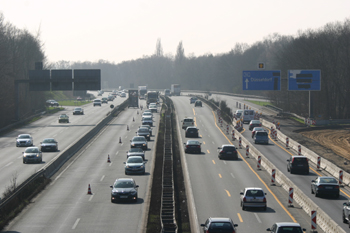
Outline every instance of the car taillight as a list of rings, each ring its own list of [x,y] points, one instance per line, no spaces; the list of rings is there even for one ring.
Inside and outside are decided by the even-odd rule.
[[[323,188],[323,186],[321,185],[319,185],[318,188]]]
[[[225,152],[221,151],[220,150],[219,154],[223,154]]]
[[[338,184],[337,186],[335,186],[336,189],[340,189],[339,188]]]
[[[261,124],[258,125],[261,126]]]
[[[189,148],[189,145],[186,145],[186,148]]]
[[[197,147],[200,148],[199,144]]]
[[[194,122],[192,122],[192,125],[194,125]]]
[[[244,197],[243,200],[243,202],[246,202],[246,197]]]
[[[266,202],[266,198],[264,196],[263,202]]]

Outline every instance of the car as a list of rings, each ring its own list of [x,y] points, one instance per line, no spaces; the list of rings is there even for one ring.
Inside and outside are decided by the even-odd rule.
[[[149,111],[150,109],[153,114],[153,112],[157,113],[157,108],[158,110],[157,105],[156,103],[153,104],[151,103],[148,108],[149,108]]]
[[[114,100],[116,96],[110,95],[107,97],[107,101],[113,101]]]
[[[243,111],[244,110],[236,110],[235,116],[236,114],[236,119],[240,119],[242,115]]]
[[[33,146],[33,139],[31,135],[29,134],[20,134],[16,139],[16,147],[24,147]]]
[[[170,89],[165,89],[164,92],[165,97],[166,96],[170,96]]]
[[[236,227],[238,227],[238,224],[234,224],[232,220],[232,219],[224,217],[211,217],[207,219],[204,224],[201,224],[201,226],[203,230],[204,233],[235,233],[236,231]]]
[[[256,132],[259,131],[266,131],[265,128],[261,127],[254,127],[252,131],[252,138],[253,138]]]
[[[246,188],[240,192],[240,204],[242,208],[242,210],[246,210],[247,207],[252,208],[264,208],[262,209],[266,211],[267,207],[266,193],[264,192],[262,188],[254,187],[250,187]]]
[[[255,111],[253,110],[247,109],[243,111],[241,117],[241,118],[243,122],[244,123],[248,123],[252,120],[254,120],[255,115]]]
[[[149,116],[153,117],[153,113],[151,112],[144,112],[142,115],[142,117]]]
[[[197,97],[191,97],[190,100],[190,104],[195,103],[197,99]]]
[[[125,92],[121,92],[120,95],[120,97],[126,97],[126,93]]]
[[[291,156],[290,159],[287,160],[287,169],[291,174],[298,173],[302,173],[309,174],[309,169],[308,158],[305,156]]]
[[[149,130],[150,134],[151,137],[152,135],[152,129],[150,125],[142,125],[138,127],[141,128],[147,128]]]
[[[262,126],[262,122],[261,124],[260,120],[251,120],[249,124],[249,130],[253,130],[254,127],[261,127]]]
[[[181,122],[182,122],[182,129],[186,129],[187,127],[194,126],[194,119],[190,117],[188,117],[184,118]]]
[[[75,107],[77,108],[74,108],[73,113],[73,115],[84,115],[84,111],[83,108],[79,107]]]
[[[77,101],[82,101],[84,99],[82,97],[78,96],[77,99]]]
[[[318,177],[314,180],[311,181],[311,193],[318,197],[322,195],[328,195],[336,197],[334,198],[339,198],[339,194],[340,190],[339,188],[339,184],[338,180],[333,177],[329,177],[326,176],[322,177]]]
[[[348,223],[349,225],[349,229],[350,227],[350,200],[347,200],[349,201],[343,203],[343,207],[342,216],[343,223]]]
[[[257,131],[254,136],[254,138],[253,136],[254,142],[255,144],[259,143],[263,144],[267,144],[269,143],[269,139],[268,134],[266,131]]]
[[[58,108],[59,104],[57,101],[50,99],[52,100],[47,100],[46,103],[46,105],[51,106],[57,106]]]
[[[102,96],[103,92],[102,91],[98,91],[98,96]]]
[[[134,179],[130,178],[119,178],[118,180],[117,178],[113,185],[109,187],[112,188],[111,195],[111,201],[112,203],[120,201],[128,201],[126,200],[137,202],[138,198],[138,189],[139,185],[137,185]]]
[[[39,149],[38,147],[27,147],[23,153],[22,151],[23,157],[23,163],[34,162],[41,163],[42,161],[42,153]]]
[[[150,136],[149,129],[142,127],[138,129],[136,133],[137,133],[137,136],[144,136],[148,141],[150,140]]]
[[[198,107],[202,107],[202,101],[198,100],[196,100],[195,103],[195,107],[200,106]]]
[[[147,141],[145,137],[143,136],[135,136],[134,136],[131,141],[130,139],[131,144],[130,142],[131,148],[133,148],[138,147],[144,149],[142,150],[147,150],[148,148]]]
[[[128,157],[126,162],[124,162],[125,166],[125,175],[132,174],[145,174],[145,164],[144,159],[140,156],[131,156],[129,157]]]
[[[101,106],[102,104],[101,100],[99,99],[94,99],[93,102],[93,106]]]
[[[235,146],[230,144],[225,144],[220,147],[218,147],[218,158],[221,159],[226,159],[224,158],[238,160],[238,154]]]
[[[61,114],[58,119],[58,123],[63,123],[64,122],[69,123],[69,116],[65,114]]]
[[[146,117],[142,117],[142,125],[146,125],[153,126],[153,118],[149,116],[144,116]]]
[[[140,156],[144,159],[142,160],[145,160],[145,153],[143,149],[141,148],[131,148],[126,152],[127,154],[127,158],[131,156]]]
[[[102,105],[104,103],[108,103],[108,98],[107,97],[103,97],[101,101]]]
[[[58,142],[53,138],[48,138],[44,139],[41,143],[40,141],[40,148],[42,152],[47,151],[58,151]]]
[[[185,144],[184,142],[185,148],[185,153],[196,153],[201,154],[201,143],[199,141],[195,140],[188,140]]]
[[[187,127],[185,133],[185,137],[193,137],[198,138],[199,135],[198,132],[199,129],[198,128],[193,126],[194,127]]]
[[[267,228],[266,231],[268,231],[272,233],[301,233],[306,232],[306,229],[301,227],[299,223],[291,222],[280,222],[273,224],[274,225],[270,228]]]
[[[146,109],[145,108],[144,113],[148,112],[152,113],[152,111],[150,109]],[[152,114],[152,115],[153,115],[154,114]]]

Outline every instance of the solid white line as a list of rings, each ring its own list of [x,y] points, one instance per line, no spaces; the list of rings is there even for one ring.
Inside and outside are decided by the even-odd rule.
[[[212,144],[214,144],[216,143],[212,141]]]
[[[257,219],[259,223],[262,223],[260,219],[256,213],[254,213],[254,214]]]
[[[75,222],[72,228],[73,229],[75,229],[80,220],[80,218],[78,218]]]
[[[211,137],[209,134],[208,137]]]
[[[100,181],[104,181],[102,180],[106,177],[105,176],[104,174],[100,180]]]
[[[118,155],[119,151],[118,152],[117,150],[116,155]]]
[[[6,165],[4,166],[6,167],[12,164],[14,162],[11,162]]]
[[[112,162],[108,165],[111,166],[113,162]]]
[[[91,195],[89,199],[89,201],[91,201],[94,195]]]
[[[224,162],[225,165],[226,163],[226,161],[222,161]]]
[[[232,172],[231,175],[234,179],[235,177]]]

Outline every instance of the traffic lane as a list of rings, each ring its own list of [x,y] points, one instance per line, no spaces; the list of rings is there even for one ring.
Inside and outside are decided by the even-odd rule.
[[[287,170],[287,160],[293,155],[297,155],[297,152],[290,149],[286,149],[284,145],[270,138],[269,145],[265,145],[255,144],[254,146],[270,161],[300,189],[324,211],[336,222],[345,230],[346,226],[342,221],[342,213],[341,211],[343,203],[347,201],[350,197],[349,193],[345,190],[341,192],[339,198],[329,197],[315,197],[315,195],[311,193],[311,181],[315,179],[318,176],[329,176],[329,174],[321,173],[317,171],[314,164],[310,163],[309,175],[301,174],[291,174]],[[252,133],[248,129],[248,125],[243,125],[246,130],[244,134],[247,139],[252,143],[254,143],[252,138],[248,136]]]
[[[130,130],[127,131],[125,125],[129,123],[132,117],[137,118],[136,109],[131,109],[122,113],[112,122],[85,148],[80,152],[81,154],[74,163],[69,162],[66,168],[63,168],[57,175],[50,186],[35,200],[35,203],[25,213],[21,214],[7,230],[11,231],[26,232],[73,232],[98,232],[102,229],[109,231],[115,231],[115,229],[120,229],[124,232],[141,232],[140,228],[141,220],[145,214],[144,209],[146,198],[146,193],[148,189],[155,141],[150,142],[151,149],[149,149],[147,159],[146,175],[124,175],[124,163],[126,156],[126,152],[130,147],[129,139],[135,136],[133,132],[137,129],[139,125],[135,123],[130,123]],[[139,199],[137,203],[125,203],[115,204],[111,203],[110,197],[111,190],[109,186],[113,184],[116,178],[131,177],[135,179],[139,187]],[[90,183],[93,195],[87,195],[88,187]],[[125,139],[122,143],[118,143],[118,137]],[[111,163],[107,163],[107,156],[110,155]],[[159,120],[158,115],[155,120]]]
[[[1,137],[0,138],[0,154],[2,154],[0,162],[0,183],[0,193],[3,193],[11,183],[15,176],[17,184],[21,183],[51,160],[71,144],[81,137],[98,123],[111,110],[106,105],[100,108],[89,105],[83,109],[92,109],[90,113],[86,113],[82,117],[81,115],[73,116],[72,113],[74,107],[67,107],[67,110],[61,111],[61,112],[46,116],[41,119],[23,127],[24,128],[17,129]],[[23,133],[27,133],[31,134],[34,140],[34,146],[40,146],[40,143],[43,139],[53,137],[58,141],[59,151],[57,152],[43,152],[43,162],[40,164],[23,164],[22,153],[25,149],[25,147],[15,147],[15,141],[17,136]],[[67,113],[70,117],[70,123],[58,123],[58,115],[62,113]]]
[[[281,216],[279,206],[275,204],[269,204],[274,202],[269,195],[267,197],[271,212],[278,213],[271,217],[264,217],[269,215],[265,211],[260,218],[260,211],[251,214],[244,212],[243,214],[240,206],[240,198],[239,191],[249,185],[256,186],[261,182],[248,171],[242,167],[242,161],[220,161],[217,156],[217,147],[223,144],[228,144],[227,140],[223,135],[216,127],[210,127],[214,122],[213,118],[208,120],[205,116],[212,115],[211,111],[207,108],[207,112],[201,112],[204,108],[195,110],[197,126],[210,134],[201,132],[203,144],[202,143],[204,153],[200,155],[194,154],[185,154],[189,169],[191,181],[199,223],[203,223],[209,216],[229,216],[238,224],[246,218],[247,222],[251,221],[255,223],[259,218],[262,225],[255,227],[254,231],[258,232],[261,226],[268,228]],[[251,226],[247,227],[244,225],[238,230],[252,230]],[[281,221],[290,221],[290,217],[287,215],[281,218]],[[227,165],[232,163],[232,167],[225,171]],[[190,110],[188,110],[181,115],[188,115]],[[188,140],[182,134],[182,141]],[[218,201],[214,201],[213,197],[217,197]],[[184,109],[176,106],[176,109]]]

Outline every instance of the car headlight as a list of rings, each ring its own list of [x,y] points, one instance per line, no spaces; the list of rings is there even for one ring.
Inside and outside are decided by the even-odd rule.
[[[143,146],[146,146],[146,144],[143,144]]]
[[[26,157],[26,154],[23,154],[23,157]]]
[[[140,168],[143,168],[145,166],[141,165]]]
[[[113,191],[112,194],[117,194],[119,192],[117,191]]]
[[[148,138],[150,135],[147,135]]]
[[[39,157],[41,155],[37,154],[36,157]]]
[[[130,145],[135,146],[135,144],[133,143]]]
[[[126,167],[126,168],[130,168],[128,164]]]

